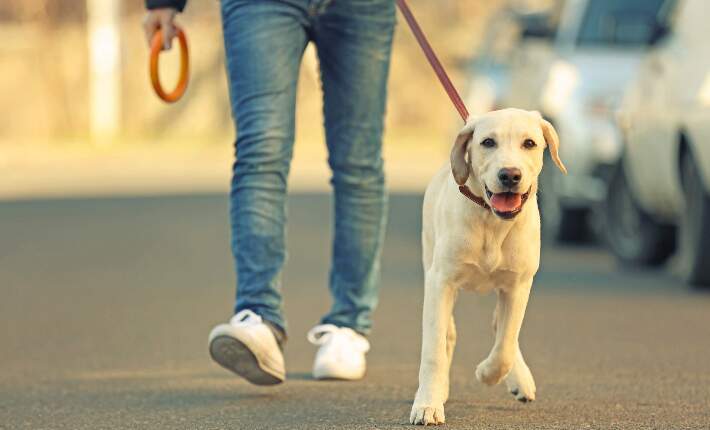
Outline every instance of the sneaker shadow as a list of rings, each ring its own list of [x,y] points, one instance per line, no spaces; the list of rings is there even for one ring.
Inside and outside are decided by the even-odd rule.
[[[316,381],[316,380],[312,375],[311,373],[307,372],[287,372],[286,378],[287,382],[288,380],[309,381]]]

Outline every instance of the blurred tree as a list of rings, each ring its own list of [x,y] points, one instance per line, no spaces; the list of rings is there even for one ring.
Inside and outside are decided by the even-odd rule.
[[[23,22],[41,20],[46,22],[77,23],[85,21],[86,10],[85,6],[82,2],[74,0],[3,0],[0,4],[0,21],[18,21]]]

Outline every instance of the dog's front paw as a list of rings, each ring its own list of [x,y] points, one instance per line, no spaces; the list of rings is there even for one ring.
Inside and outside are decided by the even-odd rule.
[[[476,377],[479,381],[488,385],[496,385],[512,370],[512,363],[497,359],[493,359],[489,357],[478,365],[475,372]]]
[[[534,379],[529,369],[521,359],[515,365],[506,378],[506,384],[509,392],[519,401],[524,403],[533,401],[536,397],[536,387]]]
[[[417,425],[437,425],[445,423],[444,409],[443,404],[435,405],[419,405],[415,403],[412,408],[410,416],[410,423]]]

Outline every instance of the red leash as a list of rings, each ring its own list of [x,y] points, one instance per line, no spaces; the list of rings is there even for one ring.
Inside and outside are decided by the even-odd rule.
[[[462,99],[450,79],[412,13],[405,0],[395,0],[398,6],[426,57],[444,88],[447,94],[465,123],[469,117],[469,113]],[[459,186],[459,190],[464,196],[484,209],[489,210],[490,208],[483,198],[475,195],[467,185],[464,184]]]
[[[405,0],[395,0],[398,6],[425,55],[445,90],[464,122],[466,122],[469,116],[469,113],[462,99],[450,79],[412,13]]]

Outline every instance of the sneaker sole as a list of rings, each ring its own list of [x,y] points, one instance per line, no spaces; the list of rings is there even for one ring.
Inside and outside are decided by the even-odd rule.
[[[246,379],[248,381],[256,385],[275,385],[283,382],[284,378],[262,367],[258,359],[248,347],[237,339],[229,336],[217,336],[210,344],[210,354],[213,360],[223,367]]]

